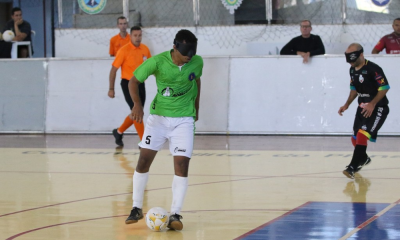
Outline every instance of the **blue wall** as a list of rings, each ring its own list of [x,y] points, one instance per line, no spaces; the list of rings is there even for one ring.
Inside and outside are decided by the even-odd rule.
[[[47,0],[13,0],[13,6],[22,8],[23,15],[23,19],[27,20],[31,25],[32,28],[36,33],[35,37],[33,37],[33,41],[34,55],[35,58],[53,57],[53,36],[52,13],[52,6],[57,1]]]

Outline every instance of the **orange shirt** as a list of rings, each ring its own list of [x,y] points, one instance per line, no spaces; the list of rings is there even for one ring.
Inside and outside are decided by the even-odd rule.
[[[112,62],[112,66],[119,68],[121,67],[121,78],[129,80],[133,77],[133,73],[139,65],[140,65],[146,60],[151,57],[150,50],[146,45],[142,44],[138,47],[136,47],[130,42],[124,46],[118,51],[113,63]]]
[[[110,45],[109,54],[112,56],[116,56],[117,53],[120,48],[130,42],[130,35],[127,33],[125,37],[126,38],[123,38],[118,34],[111,38],[110,41]]]

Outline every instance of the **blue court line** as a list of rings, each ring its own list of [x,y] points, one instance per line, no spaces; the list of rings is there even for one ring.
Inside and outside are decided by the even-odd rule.
[[[327,202],[309,202],[276,219],[266,223],[255,229],[237,238],[237,240],[314,240],[331,240],[340,238],[381,211],[389,205],[381,203],[349,203]],[[367,240],[400,239],[400,206],[397,205],[382,216],[363,228],[348,239],[357,240]]]

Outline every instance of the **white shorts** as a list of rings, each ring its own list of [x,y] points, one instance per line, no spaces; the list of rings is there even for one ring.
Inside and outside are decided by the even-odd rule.
[[[195,122],[193,117],[167,117],[155,115],[149,115],[145,128],[142,140],[138,145],[142,148],[150,149],[156,151],[160,151],[166,141],[169,141],[169,147],[170,151],[173,156],[183,156],[191,158],[193,150],[194,135],[195,129]]]

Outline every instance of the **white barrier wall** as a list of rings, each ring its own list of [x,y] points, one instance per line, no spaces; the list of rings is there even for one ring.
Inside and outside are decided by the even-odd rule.
[[[39,60],[16,60],[12,61],[8,60],[0,60],[0,132],[43,132],[45,128],[45,109],[47,78],[47,66],[46,62]]]
[[[355,101],[342,117],[337,114],[338,108],[345,103],[349,93],[349,66],[342,55],[312,57],[310,64],[303,64],[301,58],[296,56],[244,57],[204,57],[200,113],[200,119],[196,124],[196,132],[201,133],[246,134],[351,134],[356,105]],[[48,80],[46,102],[13,102],[15,110],[21,105],[36,109],[45,108],[45,115],[42,119],[47,133],[110,133],[112,129],[118,127],[130,111],[124,99],[118,80],[116,82],[116,99],[111,99],[107,96],[108,88],[108,77],[112,61],[111,57],[102,59],[43,59],[39,65],[36,59],[29,68],[42,68],[47,65],[48,77],[40,77]],[[375,56],[366,56],[366,58],[380,65],[384,70],[391,87],[388,95],[391,111],[387,120],[380,132],[386,135],[400,135],[400,114],[397,107],[400,103],[400,97],[397,93],[400,88],[397,66],[400,62],[400,56],[391,55]],[[145,108],[145,117],[147,117],[151,101],[156,92],[154,77],[150,77],[146,82],[147,98]],[[11,111],[3,111],[1,116],[3,125],[1,131],[19,131],[9,124],[13,116]],[[6,94],[1,91],[0,98],[2,103],[13,95],[18,96],[18,86],[12,85],[15,89],[8,89]],[[41,83],[31,77],[20,78],[20,84],[24,85],[30,81]],[[40,92],[40,88],[31,87],[35,97]],[[38,130],[26,124],[25,131]],[[10,71],[2,75],[2,78],[14,74]],[[8,63],[5,61],[0,61],[0,68]],[[7,81],[0,81],[3,89]],[[127,132],[135,132],[133,127]],[[23,63],[17,60],[15,64]],[[6,108],[12,109],[13,105]],[[37,94],[35,89],[39,89]]]

